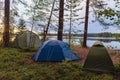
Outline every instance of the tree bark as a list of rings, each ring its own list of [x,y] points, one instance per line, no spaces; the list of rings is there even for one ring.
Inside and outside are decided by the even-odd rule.
[[[10,28],[9,23],[10,9],[10,0],[5,0],[5,10],[4,15],[5,13],[4,18],[4,26],[3,39],[3,47],[9,47],[10,41],[9,43],[10,38],[9,29]]]
[[[56,0],[54,0],[52,5],[52,9],[51,10],[50,15],[46,29],[47,30],[44,30],[43,42],[44,41],[46,40],[46,38],[48,31],[51,20],[52,16],[55,3]]]
[[[73,12],[72,9],[72,4],[73,2],[71,0],[70,7],[70,22],[69,35],[69,46],[71,46],[71,35],[72,23],[72,16]]]
[[[86,7],[85,20],[84,32],[83,45],[81,46],[86,47],[87,47],[86,42],[87,44],[87,35],[88,27],[88,23],[89,11],[89,0],[87,0],[86,3]]]
[[[59,23],[58,32],[58,36],[57,36],[59,41],[60,39],[62,41],[63,40],[62,35],[63,37],[63,23],[64,17],[63,19],[64,13],[64,0],[60,0],[59,7]]]

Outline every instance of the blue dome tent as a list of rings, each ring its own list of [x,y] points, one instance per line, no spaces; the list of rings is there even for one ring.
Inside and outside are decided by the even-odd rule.
[[[57,40],[49,40],[45,42],[44,42],[40,49],[38,51],[33,57],[34,60],[39,62],[42,61],[62,61],[69,60],[70,61],[75,60],[79,60],[80,58],[74,54],[70,48],[67,44],[67,43]]]

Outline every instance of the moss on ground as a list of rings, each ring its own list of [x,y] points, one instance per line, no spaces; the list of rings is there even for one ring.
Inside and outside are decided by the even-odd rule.
[[[115,80],[116,76],[117,75],[105,74],[99,74],[88,72],[82,71],[82,63],[78,61],[66,62],[68,61],[62,62],[34,62],[31,57],[35,52],[25,52],[18,49],[10,48],[3,48],[5,49],[0,49],[0,80]],[[120,64],[116,64],[117,71],[118,70],[120,70]]]

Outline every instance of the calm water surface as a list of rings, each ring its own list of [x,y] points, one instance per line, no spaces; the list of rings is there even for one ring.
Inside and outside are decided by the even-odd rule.
[[[120,39],[117,39],[117,40],[114,38],[105,38],[101,37],[103,38],[99,37],[89,37],[87,41],[87,46],[90,47],[94,44],[94,42],[99,40],[103,43],[106,48],[115,49],[116,50],[120,50]],[[75,37],[71,39],[71,43],[77,45],[81,45],[82,39],[83,41],[82,37]],[[48,38],[54,40],[55,38],[55,40],[58,38],[54,37],[50,37]],[[68,39],[63,38],[65,39],[63,41],[68,43]]]

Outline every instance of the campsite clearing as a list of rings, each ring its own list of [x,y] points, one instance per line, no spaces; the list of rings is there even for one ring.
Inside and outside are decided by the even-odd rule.
[[[0,49],[0,80],[49,80],[68,80],[120,80],[120,76],[119,78],[120,72],[118,75],[104,74],[106,73],[100,74],[99,74],[88,72],[82,71],[83,62],[85,58],[85,55],[89,48],[87,49],[75,46],[72,48],[74,51],[75,52],[79,52],[76,54],[82,55],[81,52],[84,51],[85,51],[83,55],[84,55],[80,61],[64,62],[35,62],[30,58],[35,54],[35,50],[34,52],[29,51],[25,52],[19,49],[9,48]],[[115,67],[119,72],[120,70],[120,63],[118,63],[119,61],[114,63]],[[112,54],[111,56],[116,56]]]

